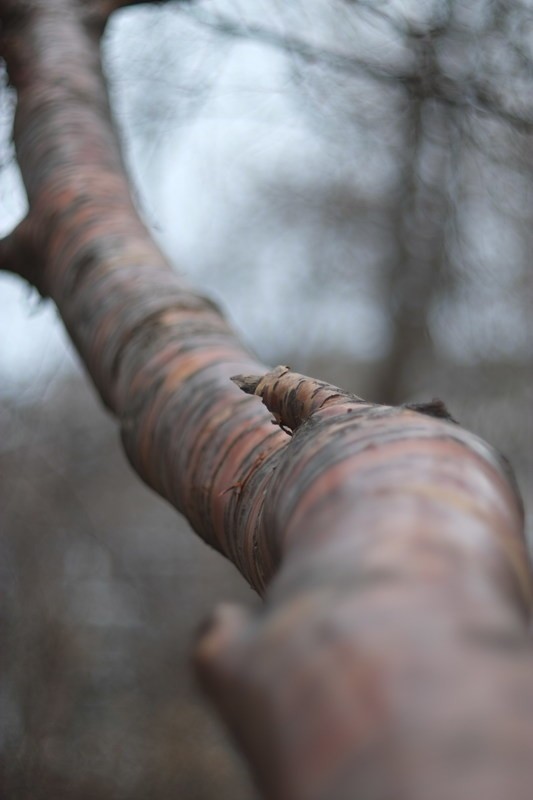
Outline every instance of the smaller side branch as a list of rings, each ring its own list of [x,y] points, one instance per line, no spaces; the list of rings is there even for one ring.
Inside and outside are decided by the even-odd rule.
[[[313,413],[326,405],[351,402],[364,403],[362,399],[328,383],[311,378],[292,371],[289,366],[279,366],[262,376],[252,375],[236,375],[231,379],[244,393],[261,397],[264,405],[272,413],[277,424],[284,428],[293,431],[310,418]]]
[[[9,234],[0,241],[0,270],[12,273],[25,280],[39,291],[42,296],[47,296],[39,276],[41,272],[39,268],[40,262],[38,251],[35,245],[35,238],[33,234],[33,228],[30,218],[26,218]]]

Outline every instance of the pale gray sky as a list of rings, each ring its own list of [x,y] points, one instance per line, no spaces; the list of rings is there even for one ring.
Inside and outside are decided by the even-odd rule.
[[[171,11],[157,8],[157,18],[152,10],[132,9],[115,21],[107,43],[106,60],[116,81],[116,99],[125,134],[130,166],[146,218],[169,259],[222,304],[247,341],[266,358],[275,359],[278,352],[294,349],[305,352],[346,350],[360,357],[373,357],[382,349],[386,332],[378,307],[363,296],[359,300],[337,294],[334,286],[323,286],[320,294],[305,295],[305,250],[295,238],[268,233],[270,241],[257,252],[251,240],[250,269],[236,273],[224,261],[230,238],[241,234],[247,204],[257,181],[267,181],[275,171],[298,176],[304,170],[328,169],[323,146],[304,119],[295,114],[292,90],[288,90],[285,57],[255,42],[227,42],[224,38],[193,27],[196,37],[173,66],[172,25],[176,26],[177,44],[183,42],[182,25]],[[4,388],[73,367],[72,351],[51,303],[40,303],[18,279],[0,273],[0,375]],[[14,164],[4,169],[0,184],[0,235],[7,233],[25,212],[25,197]],[[140,88],[135,82],[135,67],[142,82],[144,60],[153,61],[156,56],[162,63],[162,76],[156,89],[158,98],[167,93],[169,106],[155,119],[139,117],[139,92],[149,101],[150,73]],[[181,122],[178,108],[184,104],[180,68],[188,80],[207,87],[196,105],[185,97],[189,118]],[[135,46],[136,62],[131,69],[131,44]],[[172,119],[172,96],[175,93],[176,119]],[[138,41],[144,41],[144,50],[139,54]],[[270,13],[271,22],[283,18]],[[143,31],[150,30],[149,42]]]
[[[348,186],[378,206],[397,186],[402,109],[394,109],[394,96],[378,95],[376,86],[336,73],[321,74],[313,66],[258,42],[223,36],[188,18],[187,6],[130,9],[114,18],[105,47],[105,61],[112,80],[114,106],[124,134],[127,155],[143,214],[171,261],[223,305],[247,342],[268,362],[287,352],[342,354],[372,360],[387,350],[390,334],[383,306],[379,274],[391,245],[380,230],[353,231],[342,240],[336,227],[313,223],[313,195],[317,187]],[[469,206],[470,229],[461,233],[467,247],[457,260],[458,271],[464,263],[463,294],[440,304],[431,317],[431,333],[441,350],[460,362],[486,355],[527,357],[531,343],[531,319],[509,314],[509,300],[520,277],[512,267],[523,263],[524,242],[511,222],[502,229],[501,212],[492,201],[501,188],[504,203],[508,201],[499,180],[484,188],[478,181],[484,165],[472,164],[472,184],[476,189]],[[351,53],[357,40],[357,56],[372,60],[374,55],[394,69],[408,64],[412,54],[373,11],[354,14],[352,4],[336,4],[334,23],[330,0],[310,0],[306,4],[253,0],[206,0],[198,7],[202,13],[228,13],[241,24],[259,23],[279,33],[296,35],[328,49]],[[72,368],[73,355],[51,303],[39,305],[20,281],[0,273],[0,386],[8,389]],[[6,233],[24,213],[25,201],[14,167],[7,167],[0,176],[0,234]],[[386,7],[401,9],[405,19],[415,12],[420,27],[444,3],[397,0]],[[352,273],[345,282],[326,280],[339,261]],[[531,180],[526,180],[521,204],[531,201]],[[467,190],[469,185],[463,165],[457,166]],[[322,277],[309,281],[310,269]]]

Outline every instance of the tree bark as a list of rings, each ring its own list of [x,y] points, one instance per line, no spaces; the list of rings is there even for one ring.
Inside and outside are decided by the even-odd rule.
[[[442,410],[380,407],[283,367],[270,371],[242,347],[217,308],[171,269],[142,223],[131,199],[100,68],[98,41],[109,12],[128,3],[87,0],[0,0],[2,51],[18,96],[14,138],[30,208],[27,218],[0,247],[1,267],[16,271],[54,300],[98,392],[119,423],[126,453],[141,478],[185,515],[198,534],[232,561],[266,601],[260,614],[250,619],[242,609],[220,608],[199,636],[194,658],[198,675],[245,752],[264,796],[276,800],[473,800],[530,800],[533,789],[533,656],[529,631],[533,588],[524,538],[522,507],[505,463],[492,448],[448,419]]]

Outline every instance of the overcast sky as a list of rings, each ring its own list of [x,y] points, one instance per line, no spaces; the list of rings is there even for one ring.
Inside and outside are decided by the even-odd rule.
[[[198,6],[135,8],[114,16],[104,47],[105,64],[111,80],[113,106],[119,120],[140,209],[171,262],[222,304],[247,342],[268,362],[289,351],[337,353],[371,360],[385,352],[390,338],[378,277],[390,246],[379,230],[368,240],[370,226],[358,232],[354,218],[344,239],[335,225],[314,224],[313,194],[316,187],[349,186],[376,204],[396,187],[398,163],[394,156],[402,116],[376,93],[376,85],[330,72],[322,81],[313,64],[250,39],[227,37],[210,29],[203,14],[225,12],[241,25],[259,24],[281,35],[297,35],[319,47],[349,54],[357,41],[357,56],[371,61],[376,57],[393,69],[408,66],[412,54],[378,17],[362,10],[355,15],[350,3],[335,4],[334,24],[330,0],[311,0],[307,4],[240,0],[205,0]],[[488,212],[487,194],[473,198],[480,205],[468,256],[487,271],[487,281],[465,283],[463,295],[451,305],[441,304],[431,319],[432,335],[446,353],[460,360],[476,354],[484,343],[494,353],[528,353],[530,322],[510,315],[507,303],[523,243],[508,224],[505,234]],[[51,303],[40,303],[19,280],[0,274],[0,378],[3,389],[73,368],[73,355]],[[0,172],[0,234],[7,232],[24,213],[25,202],[14,165]],[[400,8],[405,19],[414,13],[420,26],[446,4],[397,0],[387,6]],[[352,272],[346,283],[324,279],[340,262]],[[10,120],[0,115],[4,142],[9,134]],[[200,23],[187,15],[200,13]],[[365,117],[370,127],[357,123]],[[309,281],[313,269],[319,277]]]
[[[291,88],[287,86],[286,57],[260,44],[228,39],[193,23],[179,21],[174,10],[157,10],[133,9],[115,19],[106,43],[105,58],[113,79],[113,96],[126,142],[128,157],[144,216],[171,261],[220,301],[246,339],[264,358],[275,358],[278,352],[294,349],[335,351],[342,341],[350,343],[347,349],[362,357],[374,357],[383,345],[384,324],[365,296],[355,308],[354,299],[340,296],[324,285],[319,295],[307,296],[302,290],[306,272],[297,235],[289,238],[268,230],[259,250],[250,240],[250,268],[236,272],[221,259],[232,248],[228,238],[244,235],[250,187],[256,180],[267,180],[276,169],[289,175],[320,167],[324,154],[307,122],[295,113]],[[73,367],[70,347],[52,304],[40,302],[19,280],[0,274],[0,372],[4,387]],[[0,181],[0,235],[9,231],[25,212],[25,198],[14,164],[3,169]],[[8,134],[9,120],[4,120],[4,140]],[[270,13],[279,26],[282,16]],[[315,314],[316,324],[309,326],[310,316]],[[172,25],[177,39],[172,42]],[[156,97],[157,109],[150,107]]]

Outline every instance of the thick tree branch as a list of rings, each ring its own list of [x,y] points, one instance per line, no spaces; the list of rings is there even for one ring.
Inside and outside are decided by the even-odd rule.
[[[15,4],[0,0],[3,50],[18,97],[15,131],[16,151],[29,200],[35,281],[54,299],[98,391],[119,422],[126,451],[139,476],[186,515],[200,537],[227,556],[260,593],[268,592],[263,612],[256,617],[225,609],[199,637],[195,660],[200,677],[244,749],[265,795],[276,800],[415,800],[530,799],[533,782],[533,660],[529,630],[533,589],[524,539],[521,506],[499,457],[489,446],[451,422],[409,409],[378,406],[281,367],[271,372],[243,348],[217,309],[173,272],[147,232],[132,203],[108,106],[89,0],[29,0]],[[3,243],[3,263],[19,266],[19,256],[10,262],[10,240]]]

